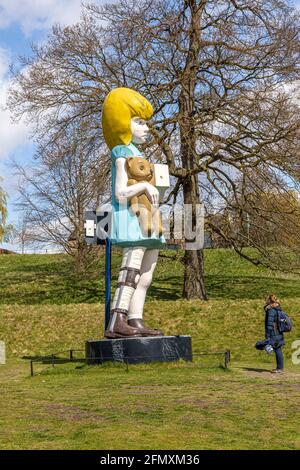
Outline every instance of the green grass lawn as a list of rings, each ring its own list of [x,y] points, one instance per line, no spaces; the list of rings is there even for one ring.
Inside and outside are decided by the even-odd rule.
[[[230,349],[233,358],[228,371],[220,367],[221,356],[195,357],[193,363],[158,364],[130,366],[128,372],[121,364],[90,367],[78,364],[63,364],[51,367],[41,364],[34,366],[37,373],[34,377],[29,377],[29,364],[22,357],[57,352],[72,348],[83,349],[85,340],[101,338],[103,334],[104,257],[91,270],[86,279],[79,280],[74,277],[70,259],[62,255],[0,255],[0,339],[6,342],[9,362],[0,368],[1,405],[0,410],[0,449],[292,449],[300,449],[299,423],[300,419],[300,365],[293,365],[291,360],[293,340],[300,339],[300,278],[252,266],[229,250],[207,250],[205,254],[206,262],[206,284],[209,297],[209,302],[181,300],[183,270],[179,260],[160,258],[145,306],[145,316],[148,324],[163,329],[166,334],[188,334],[192,336],[194,353]],[[254,349],[253,344],[264,337],[264,317],[262,308],[264,296],[272,291],[282,298],[284,308],[290,313],[294,321],[293,333],[287,334],[285,347],[286,371],[284,376],[273,375],[268,372],[274,365],[274,358]],[[115,283],[121,256],[117,251],[113,257],[113,274]],[[276,425],[280,430],[279,434],[274,432]],[[166,252],[168,256],[176,256],[171,252]]]

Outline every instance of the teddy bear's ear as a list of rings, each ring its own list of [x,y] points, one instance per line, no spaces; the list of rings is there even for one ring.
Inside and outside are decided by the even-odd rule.
[[[133,157],[128,157],[127,159],[126,157],[125,167],[128,173],[129,170],[130,172],[130,164]]]

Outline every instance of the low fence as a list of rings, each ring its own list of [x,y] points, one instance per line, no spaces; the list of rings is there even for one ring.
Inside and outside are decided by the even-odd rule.
[[[52,368],[56,365],[68,363],[78,363],[87,364],[91,361],[99,361],[96,365],[100,365],[104,363],[112,362],[123,363],[128,373],[129,369],[129,365],[137,365],[128,361],[133,359],[140,360],[145,359],[145,364],[150,364],[147,362],[148,356],[132,356],[128,357],[124,356],[122,361],[116,360],[112,360],[111,357],[77,357],[77,353],[86,352],[82,349],[71,349],[44,356],[40,356],[33,358],[28,358],[30,367],[30,375],[35,376],[34,364],[48,364],[48,366],[38,373],[44,372],[46,370]],[[223,365],[224,369],[228,368],[231,358],[230,350],[222,351],[201,351],[193,354],[192,357],[194,358],[206,356],[219,356],[223,358]],[[166,359],[168,356],[164,355],[161,359]],[[65,353],[65,357],[60,357],[58,356]],[[175,356],[170,356],[173,360]],[[160,357],[155,358],[159,361]],[[142,360],[138,363],[141,364]]]

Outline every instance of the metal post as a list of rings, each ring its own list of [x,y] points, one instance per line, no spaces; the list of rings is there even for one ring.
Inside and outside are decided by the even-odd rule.
[[[52,353],[52,367],[54,367],[54,356]]]
[[[110,311],[111,289],[111,242],[110,238],[107,237],[105,240],[105,326],[104,324],[105,330],[106,330],[108,326],[110,317]]]
[[[225,369],[227,369],[230,361],[230,350],[226,350],[225,353]]]
[[[30,364],[30,370],[31,378],[34,374],[33,365],[33,361],[31,359]]]
[[[73,359],[73,350],[72,349],[68,352],[70,352],[70,361],[74,360]]]

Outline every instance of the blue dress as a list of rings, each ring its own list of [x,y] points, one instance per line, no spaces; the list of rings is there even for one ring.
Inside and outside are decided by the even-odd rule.
[[[111,231],[111,241],[113,245],[117,245],[123,247],[143,246],[149,249],[158,249],[163,247],[167,243],[163,234],[160,238],[153,233],[150,237],[146,237],[142,234],[137,216],[130,211],[128,202],[120,204],[116,198],[115,193],[115,187],[116,171],[115,162],[117,158],[123,158],[143,156],[141,152],[132,144],[126,145],[119,145],[114,147],[111,152],[112,162],[112,208]]]

